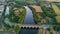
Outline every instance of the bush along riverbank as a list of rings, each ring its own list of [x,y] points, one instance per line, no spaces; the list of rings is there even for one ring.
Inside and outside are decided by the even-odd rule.
[[[35,9],[34,8],[29,6],[29,7],[32,11],[35,23],[39,25],[41,25],[41,20],[38,16]]]
[[[24,7],[21,15],[18,21],[19,23],[23,23],[26,13],[26,9]]]

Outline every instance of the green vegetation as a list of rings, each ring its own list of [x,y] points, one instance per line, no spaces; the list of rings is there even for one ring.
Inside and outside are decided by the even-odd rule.
[[[55,31],[60,31],[60,26],[55,26],[53,27]]]
[[[56,15],[53,9],[52,8],[48,8],[44,6],[41,6],[42,9],[44,14],[46,15],[44,15],[46,19],[46,17],[48,17],[52,18],[52,21],[54,22],[50,23],[49,22],[46,24],[52,24],[50,25],[55,24],[56,24],[56,21],[55,17]]]
[[[32,11],[35,22],[36,23],[40,25],[41,23],[40,24],[41,20],[41,18],[40,20],[37,14],[35,9],[31,7],[30,8]]]
[[[8,30],[12,27],[8,24],[3,23],[6,30]]]
[[[25,0],[14,0],[16,1],[20,1],[20,2]]]
[[[56,12],[50,7],[50,8],[45,6],[41,6],[42,9],[45,15],[45,18],[48,17],[53,19],[51,21],[53,22],[49,22],[47,19],[48,23],[46,24],[55,25],[59,25],[57,22],[55,17],[58,16],[54,13]],[[60,26],[52,26],[55,31],[60,31]],[[43,15],[43,17],[44,17],[44,16]],[[51,34],[52,34],[52,33],[51,32]]]
[[[3,15],[5,15],[6,7],[6,5],[4,5],[4,10],[2,14]]]
[[[21,15],[18,21],[19,23],[23,23],[26,13],[26,9],[24,7],[24,10],[23,10]]]
[[[60,9],[60,5],[57,5],[59,9]]]
[[[25,1],[34,2],[36,0],[14,0],[16,1],[20,1],[21,2]]]
[[[19,32],[20,30],[19,26],[17,24],[14,28],[15,33],[16,32]]]
[[[23,23],[24,18],[26,14],[26,9],[18,4],[14,4],[14,5],[13,7],[11,3],[10,6],[11,4],[10,8],[9,12],[10,10],[9,14],[10,12],[10,17],[9,18],[11,22],[16,23]],[[17,12],[16,14],[14,13],[18,11],[20,13],[19,16],[16,16]],[[16,10],[12,10],[14,7],[17,8]],[[23,8],[21,9],[24,9],[22,11],[18,9]],[[12,18],[13,16],[13,20]]]
[[[52,18],[55,16],[56,16],[56,15],[53,9],[51,8],[46,8],[45,6],[41,6],[42,9],[45,15]]]
[[[8,24],[4,23],[4,18],[9,18],[9,20],[13,23],[15,23],[22,24],[24,20],[26,13],[26,9],[23,7],[21,6],[25,4],[25,2],[23,3],[21,2],[19,1],[23,1],[25,0],[15,0],[18,1],[20,2],[18,2],[16,4],[12,3],[8,4],[9,8],[9,15],[6,15],[5,17],[6,5],[5,5],[3,14],[1,15],[3,15],[2,18],[3,24],[8,31],[10,28],[13,28],[15,32],[19,32],[20,29],[18,25],[14,26],[15,25],[11,26]],[[48,20],[47,21],[48,23],[46,24],[55,25],[60,25],[59,22],[58,24],[55,17],[56,15],[54,11],[51,7],[49,8],[45,6],[41,6],[41,7],[43,11],[44,12],[40,14],[41,16],[42,17],[41,19],[39,17],[35,9],[31,7],[30,8],[32,11],[35,23],[39,25],[41,25],[41,22],[42,18],[44,19]],[[23,8],[23,11],[18,12],[20,13],[18,17],[17,15],[16,17],[15,10],[12,9],[17,8],[17,10],[21,8]],[[60,26],[53,26],[55,27],[52,26],[55,31],[60,31]],[[46,19],[46,17],[53,18],[51,19],[53,20],[50,20],[54,22],[50,22],[49,23],[48,18]],[[33,2],[35,2],[35,0],[29,0],[27,1]],[[59,9],[60,9],[60,5],[57,5]],[[26,2],[28,3],[26,5],[30,3]],[[52,33],[53,32],[49,33],[52,34]],[[20,4],[21,4],[21,5],[20,6]],[[43,4],[42,3],[42,5],[43,5]],[[18,13],[17,12],[17,14],[18,14]]]
[[[4,5],[4,9],[2,15],[2,23],[4,20],[6,8],[6,5]]]
[[[3,25],[5,26],[5,29],[6,29],[8,30],[11,29],[11,28],[14,29],[15,32],[18,32],[20,29],[19,26],[11,25],[10,24],[7,24],[4,21],[5,18],[8,18],[11,23],[17,23],[17,24],[19,23],[19,24],[22,24],[24,20],[26,14],[26,9],[23,7],[17,4],[9,4],[10,6],[9,6],[9,14],[5,15],[5,12],[6,12],[6,5],[5,5],[5,8],[3,14],[2,14],[3,16],[2,16],[3,17],[2,20],[3,20]],[[17,8],[17,9],[13,10],[14,8]],[[18,13],[19,13],[19,14]],[[18,14],[18,15],[17,14]]]
[[[50,34],[53,34],[51,31]]]
[[[9,24],[5,24],[4,22],[5,14],[7,4],[6,6],[5,4],[4,9],[4,10],[2,14],[2,20],[3,24],[8,31],[10,28]],[[7,15],[7,17],[8,17],[8,16]]]

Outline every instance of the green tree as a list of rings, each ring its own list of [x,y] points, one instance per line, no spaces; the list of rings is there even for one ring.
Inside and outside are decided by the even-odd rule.
[[[19,27],[17,24],[14,28],[14,31],[17,32],[18,32],[20,28]]]

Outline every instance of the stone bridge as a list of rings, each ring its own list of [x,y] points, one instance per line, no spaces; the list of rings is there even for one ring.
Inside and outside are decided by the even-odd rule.
[[[45,29],[50,28],[54,26],[60,26],[60,25],[38,25],[34,24],[36,25],[30,24],[23,24],[19,25],[20,28],[27,29]]]
[[[40,29],[41,28],[42,30],[43,26],[36,25],[33,25],[29,24],[31,25],[27,24],[23,24],[18,26],[21,28],[26,29]]]

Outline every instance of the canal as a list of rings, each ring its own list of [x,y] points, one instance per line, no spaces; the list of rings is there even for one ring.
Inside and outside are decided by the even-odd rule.
[[[35,24],[32,11],[28,6],[24,6],[26,9],[26,15],[24,21],[23,25],[24,24],[30,24],[34,25]],[[20,29],[22,30],[18,33],[21,34],[38,34],[38,30],[36,29]]]

